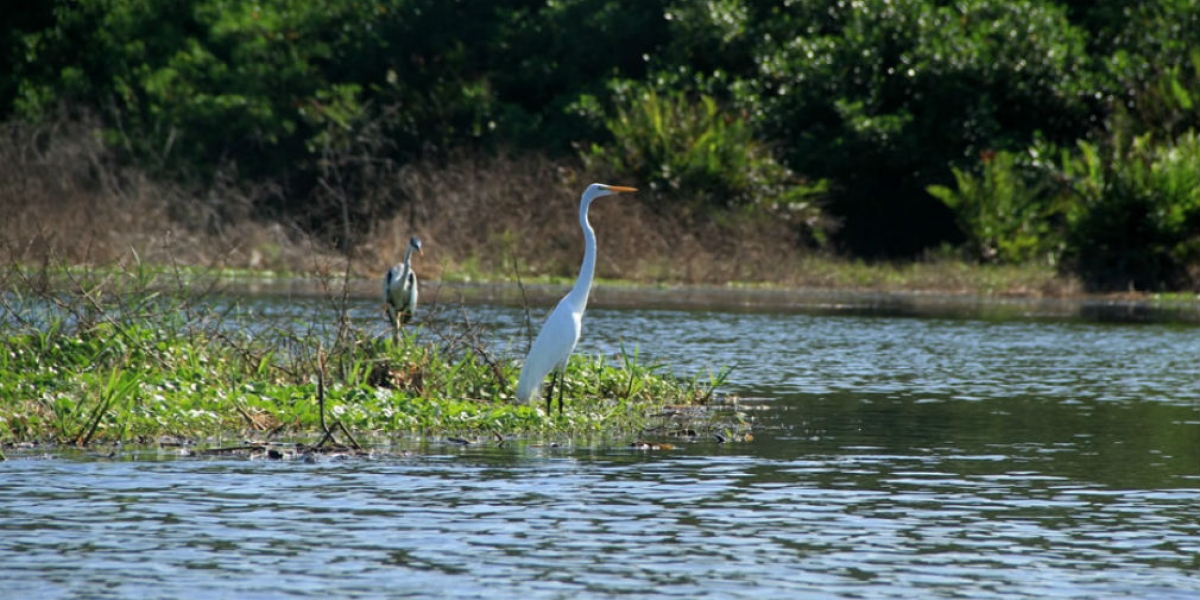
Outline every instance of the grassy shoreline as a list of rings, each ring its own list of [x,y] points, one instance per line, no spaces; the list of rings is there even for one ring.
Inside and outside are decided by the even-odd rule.
[[[685,381],[639,361],[635,354],[617,358],[573,356],[565,382],[567,409],[563,415],[513,401],[512,388],[520,364],[517,357],[496,356],[481,340],[481,331],[468,322],[429,323],[409,330],[399,344],[378,335],[376,323],[354,322],[344,302],[327,324],[295,320],[264,327],[251,313],[207,301],[176,281],[159,282],[153,269],[63,274],[67,285],[46,285],[20,270],[10,270],[2,298],[4,326],[0,356],[0,445],[50,443],[85,447],[108,443],[151,444],[182,440],[205,443],[234,438],[264,441],[330,434],[340,448],[356,435],[391,436],[416,434],[457,439],[527,437],[634,439],[683,431],[736,438],[745,434],[745,416],[714,395],[722,373]]]
[[[1115,292],[1088,292],[1077,278],[1059,273],[1048,265],[988,265],[947,258],[872,263],[816,253],[792,258],[792,263],[778,265],[786,275],[774,278],[711,280],[674,279],[656,272],[627,270],[596,277],[596,287],[640,288],[802,290],[857,292],[924,293],[986,297],[1041,298],[1200,298],[1197,292],[1145,292],[1134,290]],[[320,264],[295,265],[279,268],[182,264],[172,260],[150,263],[133,254],[128,259],[98,263],[82,261],[49,265],[45,262],[10,260],[0,268],[27,273],[30,279],[36,278],[47,282],[109,274],[117,275],[135,269],[169,281],[169,286],[192,285],[197,282],[210,286],[247,282],[268,285],[272,282],[320,281],[332,292],[347,281],[375,286],[389,265],[364,258],[320,257]],[[456,284],[508,284],[518,286],[571,286],[576,272],[559,274],[543,273],[516,273],[512,270],[483,269],[475,258],[460,262],[448,259],[432,264],[417,264],[423,285]]]

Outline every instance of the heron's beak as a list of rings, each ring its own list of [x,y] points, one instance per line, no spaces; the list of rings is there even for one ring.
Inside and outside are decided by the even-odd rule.
[[[636,188],[624,186],[614,186],[606,186],[611,191],[621,193],[627,193],[639,191]]]

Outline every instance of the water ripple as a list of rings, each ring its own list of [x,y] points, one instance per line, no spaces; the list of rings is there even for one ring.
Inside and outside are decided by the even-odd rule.
[[[558,598],[578,595],[660,597],[773,597],[807,595],[1018,597],[1081,597],[1176,594],[1200,591],[1191,573],[1200,554],[1200,489],[1113,490],[1026,471],[972,474],[961,465],[997,461],[990,456],[932,459],[886,454],[840,455],[767,462],[743,456],[687,455],[645,459],[624,454],[546,457],[524,451],[456,456],[380,459],[363,464],[317,464],[216,461],[119,462],[15,461],[6,464],[0,500],[0,573],[16,597],[368,597],[389,595]]]

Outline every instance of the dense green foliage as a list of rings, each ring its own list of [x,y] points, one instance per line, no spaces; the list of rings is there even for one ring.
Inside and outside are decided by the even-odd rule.
[[[1087,281],[1100,288],[1158,289],[1165,287],[1184,287],[1196,274],[1189,274],[1188,269],[1200,264],[1200,139],[1195,132],[1189,132],[1170,142],[1155,144],[1149,134],[1136,138],[1127,145],[1116,145],[1103,157],[1099,148],[1086,143],[1080,145],[1081,157],[1066,161],[1078,174],[1071,181],[1079,200],[1072,205],[1067,239],[1070,250],[1067,256]]]
[[[623,178],[637,181],[656,208],[688,213],[713,206],[728,209],[750,209],[790,220],[814,241],[825,242],[825,226],[815,200],[826,190],[827,182],[807,182],[775,160],[763,142],[755,138],[746,118],[724,116],[713,97],[704,94],[693,100],[681,92],[660,92],[634,85],[619,94],[615,114],[601,120],[614,141],[608,146],[594,145],[582,154],[585,164],[602,171],[609,170]],[[581,104],[594,106],[597,102],[594,97],[585,96]]]
[[[927,191],[956,213],[961,230],[967,233],[969,251],[988,261],[1015,264],[1046,258],[1053,260],[1060,249],[1050,245],[1059,237],[1054,230],[1061,217],[1062,203],[1057,203],[1045,195],[1044,182],[1029,178],[1018,166],[1019,156],[1006,150],[985,155],[982,166],[982,177],[954,166],[955,188],[931,184]]]
[[[322,215],[320,180],[334,164],[343,180],[367,176],[382,163],[401,164],[466,148],[514,150],[572,157],[635,176],[656,190],[647,200],[674,209],[802,208],[808,243],[831,239],[835,247],[860,256],[906,256],[961,240],[981,260],[1008,262],[1046,259],[1079,271],[1097,288],[1200,286],[1192,244],[1197,216],[1188,191],[1159,194],[1156,175],[1200,125],[1200,0],[1148,2],[1053,0],[648,0],[468,1],[408,0],[227,3],[223,0],[59,0],[5,8],[0,45],[0,115],[25,119],[55,118],[63,109],[102,115],[109,143],[125,150],[127,159],[171,177],[202,180],[220,175],[281,184],[283,191],[259,209]],[[1083,160],[1080,141],[1100,155],[1108,177],[1092,196],[1064,183],[1068,162]],[[1151,219],[1164,210],[1172,217],[1128,226],[1126,219]],[[1122,164],[1139,155],[1147,173]],[[1129,238],[1118,224],[1146,231]],[[404,199],[395,197],[383,210],[396,210]]]

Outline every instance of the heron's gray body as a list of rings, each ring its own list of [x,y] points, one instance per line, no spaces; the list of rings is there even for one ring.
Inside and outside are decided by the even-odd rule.
[[[411,239],[403,262],[395,265],[386,273],[383,288],[384,299],[386,304],[390,323],[394,334],[398,339],[400,326],[411,321],[416,310],[418,299],[418,285],[416,275],[412,268],[411,259],[413,250],[421,251],[420,241],[415,237]]]

